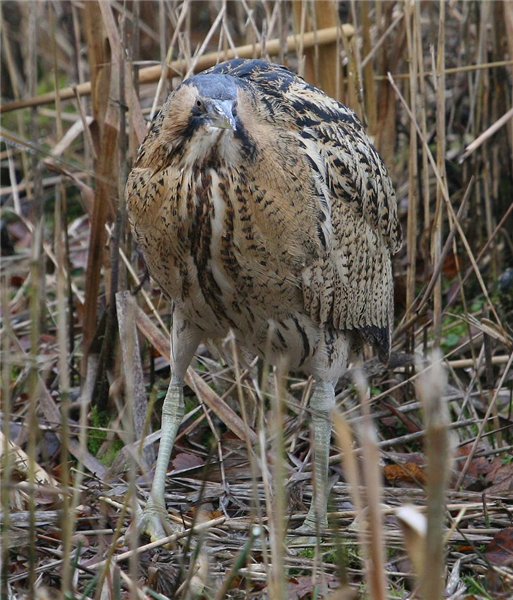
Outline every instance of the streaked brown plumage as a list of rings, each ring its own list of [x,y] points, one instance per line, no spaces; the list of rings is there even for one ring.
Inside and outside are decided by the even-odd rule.
[[[168,406],[180,404],[182,378],[199,342],[205,338],[223,338],[231,329],[243,347],[262,355],[271,347],[271,362],[285,354],[290,368],[312,374],[317,384],[311,402],[314,422],[316,485],[323,497],[312,508],[304,526],[311,529],[317,517],[325,524],[325,491],[330,431],[329,412],[334,400],[333,386],[346,368],[350,353],[362,340],[374,345],[383,359],[388,357],[393,314],[393,283],[391,257],[402,244],[395,195],[387,170],[353,112],[284,68],[261,60],[235,60],[226,62],[181,84],[169,97],[145,139],[127,183],[127,198],[131,222],[152,276],[174,302],[173,345],[174,381],[170,387]],[[161,481],[153,492],[153,512],[162,512]],[[177,429],[179,415],[174,410],[170,427]],[[166,450],[161,461],[167,469]]]

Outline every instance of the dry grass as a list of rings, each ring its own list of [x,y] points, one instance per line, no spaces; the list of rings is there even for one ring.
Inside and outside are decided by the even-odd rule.
[[[132,598],[425,598],[510,598],[512,593],[513,561],[512,363],[513,359],[513,121],[512,116],[513,2],[328,1],[220,1],[72,2],[3,2],[0,8],[2,37],[1,218],[1,597]],[[144,541],[119,542],[140,502],[144,503],[155,457],[161,401],[169,378],[169,305],[149,279],[131,238],[123,198],[124,181],[148,120],[182,77],[236,55],[266,57],[288,65],[356,110],[365,122],[389,168],[397,190],[406,244],[395,263],[397,323],[393,359],[387,370],[372,358],[340,382],[333,440],[330,532],[322,542],[287,553],[283,542],[289,528],[300,521],[311,496],[308,403],[310,381],[240,356],[229,339],[223,351],[203,346],[187,376],[187,408],[170,467],[167,498],[169,512],[183,530],[166,540],[173,549]]]

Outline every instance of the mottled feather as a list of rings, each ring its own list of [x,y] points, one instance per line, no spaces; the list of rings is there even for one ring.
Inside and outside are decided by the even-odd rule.
[[[292,370],[300,369],[314,377],[311,396],[313,500],[301,531],[313,533],[327,526],[328,475],[332,409],[335,403],[335,385],[344,372],[352,354],[359,351],[362,339],[373,344],[384,361],[388,358],[393,315],[392,255],[402,243],[394,191],[385,167],[354,113],[284,68],[258,60],[232,60],[182,83],[168,98],[141,147],[127,183],[127,201],[132,226],[152,275],[174,303],[171,341],[172,377],[163,407],[162,434],[154,482],[140,526],[155,540],[167,534],[161,522],[167,518],[164,493],[171,450],[184,410],[183,384],[186,371],[202,338],[223,338],[231,329],[240,345],[275,364],[284,357]]]
[[[393,283],[391,257],[400,248],[401,236],[394,191],[387,170],[354,112],[282,67],[258,60],[235,59],[222,64],[184,83],[172,93],[151,126],[126,185],[130,218],[152,274],[183,314],[208,337],[221,337],[231,328],[246,347],[263,354],[268,345],[269,331],[273,331],[272,352],[289,354],[291,365],[315,374],[317,360],[330,361],[339,332],[357,332],[376,348],[385,361],[389,352],[393,313]],[[195,98],[200,96],[207,80],[236,94],[236,130],[228,132],[200,128],[194,109]]]

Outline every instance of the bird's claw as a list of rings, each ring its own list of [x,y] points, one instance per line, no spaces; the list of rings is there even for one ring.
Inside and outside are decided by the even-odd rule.
[[[294,535],[289,535],[287,538],[287,546],[289,551],[294,554],[299,552],[305,546],[310,547],[318,543],[318,531],[322,538],[322,532],[326,530],[328,526],[327,520],[323,520],[323,521],[318,528],[315,518],[312,520],[308,515],[302,525],[294,530]]]
[[[151,542],[156,542],[171,535],[180,531],[181,527],[172,523],[169,518],[167,511],[164,507],[159,506],[150,499],[144,509],[138,507],[136,511],[135,517],[125,537],[128,538],[136,531],[138,537],[145,535],[149,537]],[[173,543],[169,543],[164,546],[169,547]]]
[[[145,534],[149,536],[151,542],[155,542],[175,533],[179,530],[179,526],[173,526],[167,515],[167,512],[153,509],[153,507],[149,509],[146,507],[142,514],[142,521],[138,526],[140,534]]]

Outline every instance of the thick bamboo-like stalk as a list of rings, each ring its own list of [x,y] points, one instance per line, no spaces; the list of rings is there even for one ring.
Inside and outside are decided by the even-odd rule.
[[[323,46],[335,43],[337,39],[337,27],[332,27],[304,34],[302,41],[303,48],[310,48],[316,45]],[[55,102],[56,98],[56,92],[51,92],[0,106],[0,114],[24,108],[39,106]],[[227,59],[238,58],[249,58],[261,56],[262,51],[262,44],[248,44],[226,52]],[[80,96],[87,96],[91,94],[91,82],[85,82],[76,86],[61,89],[58,94],[61,100],[73,98],[76,94]],[[139,70],[139,85],[158,82],[162,71],[162,64],[149,67]],[[196,65],[196,71],[202,71],[218,63],[219,52],[211,52],[199,58]],[[185,73],[189,67],[186,59],[179,59],[170,63],[167,67],[171,76]],[[281,39],[272,39],[265,44],[265,52],[271,56],[279,54]],[[300,42],[300,35],[291,35],[286,38],[286,46],[288,51],[294,51]],[[354,28],[347,24],[342,26],[344,34],[350,39],[354,34]]]
[[[85,31],[92,82],[89,87],[92,97],[92,114],[94,119],[92,133],[97,159],[94,163],[94,172],[101,177],[96,188],[91,221],[91,231],[86,271],[87,286],[85,292],[85,300],[83,320],[83,340],[84,352],[82,362],[83,374],[87,369],[87,358],[96,328],[97,307],[101,278],[101,268],[105,260],[104,244],[105,240],[104,224],[114,216],[113,200],[114,190],[109,178],[116,178],[117,169],[116,152],[118,135],[115,109],[110,102],[112,72],[118,70],[116,63],[111,61],[107,33],[103,24],[100,4],[90,1],[85,8]],[[73,96],[78,88],[74,88]],[[100,400],[99,407],[103,406]],[[58,98],[62,100],[60,93]]]
[[[377,123],[377,104],[374,77],[374,61],[371,55],[372,50],[371,21],[369,17],[369,3],[363,2],[361,6],[363,53],[364,57],[370,57],[366,64],[362,64],[362,70],[364,89],[365,113],[367,121],[367,126],[369,131],[372,136],[376,135]]]
[[[319,78],[318,85],[329,95],[333,97],[337,97],[337,81],[336,74],[340,67],[340,60],[338,55],[336,39],[334,43],[323,45],[318,48],[318,72]],[[314,4],[315,11],[316,27],[325,28],[330,26],[336,28],[339,21],[335,3],[330,0],[317,0]]]

